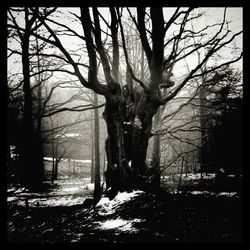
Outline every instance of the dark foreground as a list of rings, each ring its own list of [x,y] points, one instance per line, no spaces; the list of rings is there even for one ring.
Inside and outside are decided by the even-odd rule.
[[[67,207],[27,208],[14,205],[8,208],[8,242],[49,242],[53,243],[62,242],[171,242],[222,242],[226,243],[237,242],[242,242],[243,229],[242,200],[240,196],[232,197],[217,197],[206,194],[194,195],[186,193],[178,194],[171,194],[163,192],[156,196],[151,194],[143,194],[130,200],[119,208],[111,215],[101,216],[92,209],[83,208],[82,205]],[[132,226],[138,230],[136,232],[126,231],[122,232],[115,230],[102,230],[96,227],[96,222],[109,219],[119,218],[126,219],[140,218],[142,222],[135,222]]]

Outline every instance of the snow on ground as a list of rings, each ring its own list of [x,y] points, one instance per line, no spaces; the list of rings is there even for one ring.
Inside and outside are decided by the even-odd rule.
[[[8,202],[15,201],[15,203],[19,206],[26,206],[26,202],[28,202],[28,206],[31,207],[47,207],[66,206],[70,206],[80,204],[82,204],[84,199],[83,197],[76,197],[71,195],[69,196],[60,196],[56,197],[40,198],[32,198],[27,200],[25,199],[21,199],[17,197],[10,197],[8,198]]]
[[[187,194],[198,195],[205,195],[219,197],[219,196],[222,197],[238,197],[240,196],[236,193],[238,192],[219,192],[215,193],[217,192],[203,191],[190,191],[186,192]],[[176,190],[174,190],[173,193],[177,193],[178,191]],[[181,191],[178,192],[180,193],[184,193]]]
[[[118,193],[114,199],[110,200],[106,197],[102,197],[100,201],[97,204],[95,209],[98,213],[99,215],[104,216],[111,215],[115,213],[118,207],[119,207],[126,202],[139,195],[145,192],[143,191],[137,190],[129,193],[127,192],[118,192]],[[140,222],[144,221],[143,220],[136,218],[128,220],[125,220],[119,217],[118,218],[112,219],[108,219],[104,221],[100,221],[95,223],[97,228],[101,230],[115,230],[125,232],[133,233],[138,231],[137,229],[133,227],[135,223]]]
[[[84,199],[91,197],[94,189],[94,184],[90,183],[90,178],[73,178],[75,179],[61,180],[56,180],[54,183],[57,185],[51,191],[42,193],[44,192],[39,193],[29,192],[23,188],[20,188],[16,190],[12,188],[7,190],[9,194],[7,198],[7,202],[11,202],[21,206],[26,206],[28,202],[28,207],[43,207],[66,206],[70,206],[79,204],[83,204]]]
[[[238,192],[221,192],[215,193],[217,192],[201,191],[193,191],[189,193],[196,195],[205,194],[207,195],[219,197],[219,196],[222,197],[220,196],[225,197],[239,197],[237,193]]]
[[[80,204],[82,204],[84,199],[83,197],[75,197],[71,195],[70,196],[62,197],[52,197],[48,199],[44,200],[41,200],[41,205],[39,202],[39,206],[44,207],[64,206],[70,206]],[[30,199],[29,202],[30,206],[36,206],[37,199]]]
[[[186,181],[193,180],[197,180],[197,181],[201,179],[201,174],[199,173],[191,173],[187,174],[183,173],[181,177],[182,177],[182,180],[188,180]],[[174,177],[180,178],[180,174],[171,174],[173,175],[169,174],[171,175],[165,175],[161,176],[161,179],[164,181],[172,181],[170,180]],[[215,173],[210,173],[206,174],[202,174],[202,179],[206,180],[213,179],[217,176],[216,175]]]
[[[187,174],[182,174],[182,177],[187,180],[196,180],[201,178],[201,174],[199,173],[194,174],[192,173],[188,173],[190,174],[185,175]],[[216,177],[216,174],[215,173],[212,173],[208,174],[203,174],[202,177],[204,179],[212,179]]]
[[[133,233],[138,231],[139,230],[133,227],[134,223],[138,222],[142,222],[143,220],[135,218],[136,219],[129,220],[125,220],[118,217],[119,218],[107,220],[103,222],[96,222],[97,226],[98,229],[105,230],[116,230],[124,232],[128,232]]]
[[[132,198],[137,196],[145,192],[138,190],[128,193],[129,192],[119,192],[113,200],[108,200],[110,199],[106,197],[102,197],[98,203],[97,202],[96,209],[98,210],[98,214],[102,216],[114,214],[116,211],[117,207],[119,207],[119,206],[127,201],[131,200]]]
[[[218,193],[218,196],[234,197],[238,196],[237,195],[237,193],[235,192],[222,192]]]
[[[83,163],[85,163],[90,164],[91,162],[91,160],[85,160],[73,159],[69,159],[72,161]],[[53,158],[49,157],[45,157],[42,159],[49,161],[53,161]],[[62,161],[68,161],[68,159],[62,159]]]

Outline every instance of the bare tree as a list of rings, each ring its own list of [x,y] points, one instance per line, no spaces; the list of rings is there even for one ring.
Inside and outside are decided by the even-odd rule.
[[[37,27],[35,23],[37,16],[33,14],[30,18],[30,13],[29,8],[26,7],[21,9],[24,13],[24,26],[21,31],[16,19],[13,15],[11,9],[8,10],[9,16],[9,20],[15,28],[14,28],[17,33],[21,48],[22,69],[23,81],[24,104],[23,117],[23,133],[25,136],[20,153],[22,161],[22,180],[24,185],[28,187],[33,189],[37,189],[41,187],[42,182],[44,178],[43,157],[41,144],[39,138],[38,138],[33,125],[32,112],[32,93],[30,79],[30,57],[29,53],[30,43],[30,38],[31,34]],[[29,177],[32,176],[32,179]]]
[[[82,25],[84,36],[80,35],[68,26],[61,24],[46,16],[50,9],[43,9],[39,12],[33,9],[34,15],[37,15],[41,25],[47,29],[49,36],[37,36],[41,40],[53,45],[62,53],[61,59],[68,63],[73,71],[64,68],[63,71],[76,76],[83,86],[92,90],[98,94],[103,95],[106,99],[104,115],[107,126],[108,137],[106,143],[107,160],[108,164],[106,174],[107,188],[111,188],[109,196],[114,196],[118,190],[122,191],[137,188],[151,190],[159,188],[159,165],[157,161],[153,172],[146,164],[146,158],[149,139],[152,134],[152,119],[160,107],[176,97],[186,84],[193,79],[200,76],[199,70],[207,61],[212,56],[239,36],[242,32],[231,34],[226,25],[226,10],[221,23],[214,25],[216,30],[211,36],[203,36],[198,45],[182,46],[183,40],[189,39],[193,32],[188,27],[188,23],[194,18],[198,19],[200,15],[191,16],[195,8],[177,8],[168,20],[164,20],[163,8],[136,8],[136,15],[127,9],[138,33],[147,60],[150,76],[148,81],[138,79],[131,65],[127,50],[127,46],[124,31],[124,9],[110,7],[110,24],[106,21],[107,32],[103,31],[103,23],[100,22],[101,14],[97,7],[93,7],[91,15],[88,8],[80,8],[80,16],[75,15]],[[78,37],[86,45],[89,62],[87,77],[82,72],[81,68],[86,66],[85,62],[81,63],[68,51],[59,38],[61,34],[53,28],[55,24]],[[180,83],[165,95],[164,89],[174,85],[171,72],[173,65],[201,50],[205,50],[201,59],[183,79]],[[128,70],[134,82],[129,86],[122,86],[122,82],[119,78],[119,60],[119,45],[122,45],[124,56]],[[207,74],[228,64],[241,60],[242,54],[238,54],[236,58],[231,58],[207,70],[202,74]],[[107,33],[112,42],[112,57],[109,56],[102,38],[102,33]],[[101,84],[98,77],[97,62],[98,56],[102,64],[106,84]],[[173,25],[177,27],[176,32],[165,41],[165,35]],[[194,33],[200,35],[211,27],[208,26]],[[151,17],[145,22],[147,16]],[[128,109],[128,105],[134,107]],[[119,35],[121,39],[119,44]]]

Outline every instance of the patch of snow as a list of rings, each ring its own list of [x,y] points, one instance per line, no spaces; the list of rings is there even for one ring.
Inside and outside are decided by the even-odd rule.
[[[28,198],[28,203],[29,207],[37,207],[38,202],[39,203],[39,207],[46,207],[65,206],[70,206],[74,205],[81,204],[83,203],[83,199],[82,197],[78,197],[68,196],[66,197],[54,197],[38,199],[37,198],[29,199]],[[26,206],[24,200],[18,200],[17,203],[17,205],[22,206]]]
[[[15,193],[15,194],[24,192],[25,190],[25,188],[20,188],[16,190]]]
[[[232,197],[237,196],[237,193],[235,192],[221,192],[217,195],[220,196]]]
[[[54,160],[50,157],[43,157],[44,160],[50,161]]]
[[[108,205],[112,203],[112,201],[110,201],[108,197],[102,197],[97,204],[96,207],[99,207]]]
[[[52,191],[39,193],[29,192],[23,188],[20,188],[13,193],[7,197],[7,202],[12,202],[20,206],[26,206],[25,201],[28,201],[28,205],[31,207],[37,207],[60,206],[70,206],[79,204],[83,204],[84,198],[92,196],[92,192],[94,188],[94,184],[90,184],[90,178],[76,178],[68,180],[56,180],[55,182],[56,186],[54,187]]]
[[[201,178],[201,174],[199,173],[194,174],[190,173],[186,175],[187,174],[184,174],[182,175],[184,179],[189,180],[196,180]],[[203,174],[202,177],[204,179],[211,179],[215,178],[216,174],[212,173],[208,174]]]
[[[217,176],[216,175],[215,173],[210,173],[210,174],[202,176],[204,180],[205,179],[213,179]]]
[[[191,191],[193,192],[188,192],[194,195],[198,195],[205,194],[207,195],[219,197],[219,196],[234,197],[238,197],[237,193],[235,192],[220,192],[218,193],[206,191]]]
[[[94,190],[94,183],[89,183],[85,185],[84,188],[84,189],[89,190]]]
[[[122,204],[137,196],[145,192],[138,190],[128,193],[129,192],[119,192],[113,200],[108,200],[110,199],[106,197],[102,197],[98,203],[97,202],[96,209],[100,210],[98,212],[98,214],[102,216],[106,215],[110,215],[114,213],[115,213],[117,207],[118,207]]]
[[[82,163],[86,163],[90,164],[91,162],[91,160],[87,160],[75,159],[63,158],[62,161],[68,161],[68,160],[77,162]],[[42,159],[49,161],[53,161],[53,158],[51,157],[45,157]]]
[[[7,189],[7,192],[13,192],[17,189],[15,188],[11,188]]]
[[[83,233],[79,233],[75,235],[76,238],[71,240],[71,242],[79,242],[81,238],[84,234]]]
[[[56,133],[55,138],[62,137],[60,138],[65,137],[79,137],[82,135],[79,133],[67,133],[63,134],[57,134]]]
[[[64,187],[63,186],[62,191],[69,192],[74,192],[79,191],[79,187]]]
[[[7,202],[9,202],[13,201],[18,200],[18,197],[7,197]]]
[[[16,146],[12,145],[10,145],[10,156],[12,159],[16,159],[14,158],[18,155],[16,153],[15,155]]]
[[[226,171],[222,168],[220,168],[219,171],[220,173],[224,173]]]
[[[141,222],[142,220],[140,219],[126,220],[119,218],[116,219],[107,220],[104,222],[97,222],[98,226],[99,224],[98,228],[102,230],[118,230],[124,232],[128,231],[131,232],[136,232],[139,230],[133,227],[133,223],[137,222]]]
[[[182,191],[174,190],[173,189],[172,194],[175,194],[180,193],[178,194],[184,193]]]
[[[171,179],[171,176],[169,175],[164,175],[160,177],[162,178],[160,179],[164,179],[162,180],[167,179]]]
[[[204,190],[205,191],[196,190],[194,191],[188,191],[187,194],[198,195],[205,195],[217,197],[221,196],[232,197],[238,197],[240,196],[236,193],[238,192],[221,192],[215,193],[217,192],[212,192]],[[172,192],[173,194],[177,194],[178,192],[177,190],[173,190]],[[179,194],[183,194],[184,193],[183,191],[179,191]]]
[[[87,160],[75,159],[71,159],[69,160],[81,163],[86,163],[90,164],[91,162],[91,160]],[[68,160],[68,159],[67,158],[67,160]]]
[[[138,117],[137,116],[134,120],[134,125],[137,129],[141,129],[142,127],[141,121],[140,121]]]
[[[207,194],[212,194],[212,192],[204,191],[191,191],[190,193],[194,195]]]

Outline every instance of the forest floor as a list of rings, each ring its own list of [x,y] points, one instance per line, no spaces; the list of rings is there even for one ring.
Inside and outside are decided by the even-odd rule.
[[[165,179],[165,188],[156,195],[143,192],[138,190],[130,193],[124,192],[119,194],[111,201],[104,196],[94,208],[84,208],[83,199],[92,197],[93,187],[89,178],[57,181],[50,191],[42,193],[30,193],[22,189],[8,189],[7,242],[47,242],[51,243],[86,242],[161,242],[242,242],[243,229],[242,192],[232,185],[232,177],[227,189],[223,190],[214,184],[214,178],[205,178],[199,181],[191,176],[183,178],[182,190],[178,193],[175,189],[166,191],[166,187],[170,181]]]

